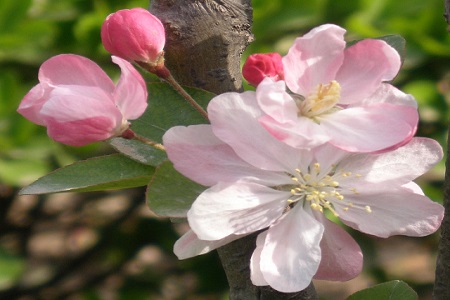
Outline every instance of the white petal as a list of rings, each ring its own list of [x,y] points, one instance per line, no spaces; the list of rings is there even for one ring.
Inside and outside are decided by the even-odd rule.
[[[247,234],[267,227],[279,218],[284,210],[290,193],[280,191],[264,186],[253,183],[241,182],[237,182],[233,184],[228,184],[220,183],[206,190],[196,199],[188,213],[188,219],[190,227],[197,235],[200,239],[207,240],[218,240],[223,238],[232,234]]]
[[[287,293],[300,291],[306,288],[310,283],[318,269],[321,258],[321,254],[320,243],[324,229],[323,225],[314,218],[311,214],[307,212],[298,204],[290,212],[286,214],[275,224],[269,228],[264,247],[261,254],[261,261],[260,265],[264,278],[271,287],[281,292]]]
[[[196,256],[205,254],[220,247],[229,243],[242,237],[237,235],[231,235],[220,240],[214,241],[208,241],[200,240],[195,233],[191,230],[190,230],[174,243],[174,252],[176,256],[180,259],[185,259],[190,258]]]

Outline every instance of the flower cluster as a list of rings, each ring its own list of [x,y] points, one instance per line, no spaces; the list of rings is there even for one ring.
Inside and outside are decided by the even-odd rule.
[[[328,218],[340,221],[353,229],[380,237],[388,237],[393,235],[424,236],[436,231],[443,217],[443,207],[427,198],[413,180],[427,171],[442,158],[442,150],[438,142],[425,138],[414,138],[418,121],[417,104],[413,97],[400,91],[388,83],[399,71],[401,61],[397,51],[382,40],[367,39],[346,47],[343,28],[333,25],[322,25],[296,40],[286,56],[281,58],[282,66],[276,55],[265,55],[251,58],[244,67],[244,74],[257,90],[240,93],[227,93],[216,96],[207,107],[211,125],[176,126],[167,131],[163,139],[169,158],[179,172],[196,182],[208,187],[194,202],[187,216],[191,230],[178,240],[174,248],[176,255],[182,259],[206,253],[241,237],[258,232],[256,246],[251,259],[251,280],[256,285],[269,285],[280,292],[295,292],[306,288],[312,279],[347,280],[359,274],[362,267],[362,254],[360,248],[347,232]]]
[[[112,59],[121,69],[122,75],[116,86],[97,64],[87,58],[71,54],[58,55],[49,59],[42,64],[39,71],[39,79],[40,83],[30,90],[21,102],[17,111],[31,121],[39,125],[46,126],[48,134],[52,139],[61,143],[73,146],[81,146],[119,136],[130,137],[135,135],[128,130],[130,125],[128,121],[136,119],[143,114],[147,106],[147,87],[142,77],[129,61],[147,64],[158,70],[164,68],[163,49],[165,42],[165,34],[162,22],[145,9],[137,8],[129,10],[121,10],[108,16],[102,27],[101,36],[105,48],[113,54]]]

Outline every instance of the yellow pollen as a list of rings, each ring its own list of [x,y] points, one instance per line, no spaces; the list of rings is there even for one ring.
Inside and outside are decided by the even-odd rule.
[[[329,113],[336,105],[339,101],[340,98],[341,88],[338,82],[333,79],[330,83],[326,84],[320,84],[316,87],[315,91],[306,97],[300,104],[299,110],[301,115],[306,116],[311,118],[325,113]]]
[[[370,206],[365,206],[365,210],[367,213],[371,213],[372,211]]]

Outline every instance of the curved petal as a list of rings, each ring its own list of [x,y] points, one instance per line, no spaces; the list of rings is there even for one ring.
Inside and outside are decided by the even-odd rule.
[[[264,231],[257,236],[256,245],[256,247],[253,253],[250,261],[250,265],[251,275],[250,275],[252,283],[257,286],[264,286],[268,285],[268,284],[265,279],[260,267],[261,263],[261,254],[264,247],[265,241],[267,235],[267,231]]]
[[[346,201],[354,202],[354,206],[346,211],[343,210],[341,205],[335,205],[335,208],[343,222],[349,226],[362,232],[385,238],[394,235],[402,235],[419,237],[428,235],[436,231],[440,227],[444,212],[444,208],[439,204],[422,195],[413,192],[408,188],[403,188],[393,189],[391,188],[387,191],[375,192],[368,194],[361,191],[357,195],[353,194],[343,194]],[[371,210],[370,213],[364,210],[364,206],[369,206]],[[379,186],[379,190],[384,189]]]
[[[79,86],[59,86],[50,93],[48,101],[43,106],[41,110],[41,114],[44,118],[51,117],[60,122],[67,122],[81,120],[88,118],[100,116],[105,116],[116,119],[118,121],[122,121],[122,115],[109,96],[105,91],[97,87]]]
[[[295,122],[297,119],[297,113],[298,109],[296,104],[294,100],[286,91],[285,81],[280,81],[274,82],[271,78],[266,78],[259,84],[256,90],[256,98],[260,108],[265,113],[275,120],[280,123]]]
[[[251,233],[267,227],[280,217],[286,206],[290,193],[280,191],[264,186],[252,183],[240,182],[232,184],[226,184],[220,183],[206,190],[196,199],[188,213],[188,219],[190,227],[197,235],[201,240],[218,240],[233,234],[239,235]]]
[[[256,97],[254,92],[249,91],[242,93],[224,93],[212,99],[208,106],[208,113],[214,134],[228,145],[244,160],[258,168],[274,171],[282,171],[295,169],[300,159],[298,155],[298,150],[291,147],[279,141],[264,129],[257,119],[263,115],[256,101]]]
[[[418,105],[417,102],[413,96],[409,94],[406,94],[390,84],[386,83],[382,83],[378,89],[372,94],[361,101],[358,105],[366,105],[378,103],[389,103],[395,105],[399,105],[412,107],[417,109]]]
[[[344,40],[345,29],[335,25],[327,24],[315,28],[305,35],[296,39],[293,45],[289,50],[287,55],[282,60],[284,66],[285,78],[286,83],[290,90],[301,95],[306,96],[320,83],[328,83],[335,78],[335,76],[344,59],[344,49],[346,44]]]
[[[177,126],[170,129],[163,135],[163,142],[169,158],[173,163],[175,168],[182,174],[194,181],[206,186],[211,186],[221,182],[234,182],[240,180],[246,180],[256,182],[269,186],[275,186],[284,183],[289,180],[284,173],[280,173],[265,171],[254,167],[241,159],[233,150],[233,149],[213,135],[211,125],[194,125],[187,127]]]
[[[50,58],[41,65],[38,76],[41,83],[45,82],[53,86],[62,85],[76,85],[97,87],[104,90],[107,93],[112,93],[115,87],[112,81],[100,67],[94,62],[87,58],[72,54],[62,54]]]
[[[319,266],[321,255],[320,243],[324,229],[322,224],[315,219],[311,214],[307,212],[298,204],[291,211],[287,213],[269,228],[263,249],[261,253],[260,266],[264,278],[271,287],[277,290],[285,293],[296,292],[305,289],[310,283]]]
[[[78,89],[70,88],[57,88],[51,94],[49,99],[42,108],[41,113],[48,129],[48,135],[53,139],[62,143],[74,146],[80,146],[107,139],[117,134],[122,122],[122,115],[115,105],[107,97],[102,90],[94,88],[84,87],[78,87]]]
[[[309,149],[324,144],[330,140],[330,136],[323,130],[325,129],[311,119],[304,117],[298,117],[295,123],[280,123],[268,116],[264,116],[259,119],[260,124],[274,137],[292,147],[299,149]]]
[[[148,96],[146,83],[138,71],[127,61],[115,56],[112,56],[112,61],[121,67],[121,76],[114,93],[114,100],[126,120],[133,120],[139,118],[144,112],[147,107],[147,96]]]
[[[321,259],[318,271],[314,276],[314,279],[338,281],[346,281],[354,278],[362,272],[363,262],[363,255],[359,246],[353,238],[343,229],[341,227],[330,221],[321,213],[314,213],[318,219],[324,226],[324,233],[320,244],[321,250]]]
[[[340,162],[339,169],[346,172],[359,173],[361,176],[358,182],[358,189],[362,190],[364,185],[369,187],[376,183],[381,183],[387,186],[400,186],[408,183],[426,172],[442,159],[443,153],[440,144],[431,139],[425,138],[413,138],[409,143],[393,151],[377,154],[362,154],[354,155]],[[340,184],[345,185],[354,186],[353,177],[348,177],[348,182],[343,178],[339,180]]]
[[[46,126],[45,121],[40,113],[42,107],[48,99],[49,88],[46,88],[47,84],[38,84],[29,91],[22,100],[17,110],[18,114],[19,113],[29,120],[39,125]]]
[[[320,119],[321,125],[331,137],[330,143],[340,148],[350,152],[373,152],[382,150],[396,145],[400,145],[410,140],[415,133],[418,121],[418,112],[414,107],[393,105],[388,103],[380,103],[362,107],[355,107],[344,109],[332,114],[327,115]]]
[[[399,71],[401,64],[401,60],[397,51],[385,42],[381,40],[369,39],[365,39],[345,49],[344,54],[344,61],[335,78],[341,86],[341,95],[340,104],[349,104],[359,102],[370,95],[377,90],[382,82],[392,80]]]
[[[116,124],[111,118],[103,116],[100,116],[79,120],[60,123],[50,116],[46,119],[48,135],[54,140],[61,143],[72,146],[82,146],[108,139],[114,136]]]
[[[173,250],[175,255],[180,259],[185,259],[190,258],[196,256],[205,254],[218,248],[244,236],[242,235],[231,235],[220,240],[214,241],[208,241],[200,240],[195,233],[191,229],[175,242]]]

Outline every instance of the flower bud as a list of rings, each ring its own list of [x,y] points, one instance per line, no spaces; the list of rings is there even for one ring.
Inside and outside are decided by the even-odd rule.
[[[254,54],[249,56],[246,61],[243,67],[242,72],[243,76],[251,85],[256,86],[261,82],[264,78],[269,77],[276,81],[284,79],[284,73],[283,69],[282,58],[280,54],[276,53],[269,53],[267,54]]]
[[[117,86],[96,63],[84,57],[71,54],[63,54],[51,58],[42,64],[39,70],[39,83],[28,92],[21,102],[17,111],[29,120],[39,125],[46,126],[48,135],[53,139],[61,143],[73,146],[80,146],[122,135],[130,126],[128,120],[140,117],[144,112],[147,106],[147,89],[143,78],[129,62],[113,55],[112,60],[121,68],[122,74]]]
[[[101,34],[102,42],[106,50],[113,54],[129,61],[134,61],[143,63],[154,66],[163,63],[163,50],[165,43],[165,30],[160,20],[145,9],[139,8],[128,9],[120,10],[109,15],[104,22],[101,29]]]

